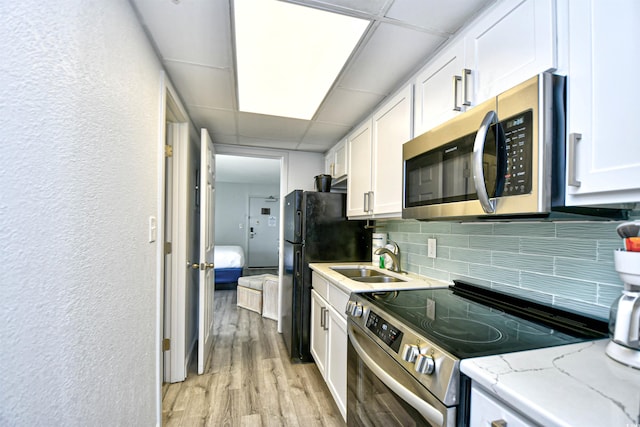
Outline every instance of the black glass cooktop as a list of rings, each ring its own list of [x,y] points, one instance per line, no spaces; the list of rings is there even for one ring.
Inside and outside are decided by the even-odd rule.
[[[607,322],[577,314],[462,282],[456,281],[454,286],[444,289],[428,289],[365,293],[360,295],[372,303],[371,309],[375,314],[384,318],[389,313],[413,329],[415,333],[436,344],[451,354],[461,359],[555,346],[608,337]]]

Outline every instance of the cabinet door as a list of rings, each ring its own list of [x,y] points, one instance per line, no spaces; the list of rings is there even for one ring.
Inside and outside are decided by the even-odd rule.
[[[334,174],[335,168],[335,153],[334,148],[331,148],[325,155],[324,159],[325,163],[324,173],[333,176],[331,177],[335,177],[335,172]]]
[[[376,217],[400,216],[402,208],[402,145],[411,139],[412,85],[408,85],[373,115],[373,169],[372,173],[373,211]]]
[[[510,427],[528,427],[537,425],[525,417],[497,399],[491,396],[477,385],[473,384],[471,392],[471,404],[469,425],[472,427],[488,426],[492,426],[494,422],[504,422],[504,425]]]
[[[327,304],[318,294],[315,290],[312,290],[311,313],[311,338],[310,336],[311,353],[321,374],[325,376],[327,352],[327,338],[326,321],[328,317],[326,310]]]
[[[640,145],[634,136],[634,126],[637,122],[637,101],[640,97],[640,88],[633,74],[640,68],[640,27],[637,22],[640,15],[640,3],[636,0],[620,0],[604,2],[593,0],[575,0],[569,2],[569,62],[568,93],[568,144],[575,143],[575,155],[567,158],[567,162],[575,162],[575,177],[580,183],[579,187],[568,185],[565,203],[569,205],[580,205],[635,202],[640,201]]]
[[[371,190],[371,120],[367,120],[364,124],[348,137],[348,163],[349,177],[347,185],[347,217],[370,215],[371,205],[365,212],[365,199],[368,199],[368,195]]]
[[[343,417],[346,421],[347,372],[347,321],[337,310],[329,306],[328,327],[327,370],[326,380],[329,388]]]
[[[462,84],[461,80],[464,67],[464,40],[459,40],[436,57],[415,80],[414,127],[414,135],[419,135],[450,119],[464,109],[462,102]],[[456,81],[454,86],[454,80],[458,76],[461,81]],[[453,109],[457,107],[459,110]]]
[[[465,38],[466,46],[465,50],[467,67],[472,69],[472,105],[478,104],[512,87],[541,72],[557,68],[555,0],[507,0],[500,3],[472,27]]]
[[[340,179],[348,174],[348,156],[346,140],[343,140],[337,144],[334,148],[335,153],[334,168],[334,177]]]

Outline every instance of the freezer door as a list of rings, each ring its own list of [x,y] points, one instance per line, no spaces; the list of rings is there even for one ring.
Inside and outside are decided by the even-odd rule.
[[[284,240],[294,243],[302,243],[302,206],[303,190],[294,190],[285,197],[284,212]]]

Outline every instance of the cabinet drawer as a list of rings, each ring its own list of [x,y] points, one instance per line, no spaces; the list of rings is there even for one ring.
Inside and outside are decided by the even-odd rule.
[[[327,290],[329,286],[329,282],[316,272],[312,270],[312,288],[324,299],[328,300],[328,292]]]
[[[470,427],[490,426],[495,422],[504,422],[507,427],[532,427],[536,424],[506,404],[491,396],[486,391],[474,384],[473,383],[471,393],[471,400],[470,423]]]
[[[347,303],[349,299],[349,294],[334,286],[330,284],[328,287],[328,295],[327,299],[330,305],[345,319],[346,319],[345,311]]]

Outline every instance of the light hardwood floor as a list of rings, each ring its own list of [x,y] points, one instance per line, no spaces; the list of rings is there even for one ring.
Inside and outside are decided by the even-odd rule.
[[[172,426],[345,426],[343,420],[324,381],[315,364],[292,364],[287,356],[282,337],[278,334],[275,321],[263,318],[260,314],[236,307],[236,290],[215,291],[215,328],[214,349],[205,374],[199,376],[191,370],[187,379],[181,383],[163,385],[163,425]]]

